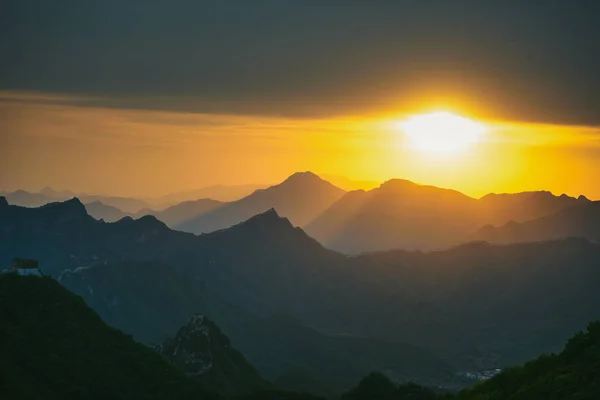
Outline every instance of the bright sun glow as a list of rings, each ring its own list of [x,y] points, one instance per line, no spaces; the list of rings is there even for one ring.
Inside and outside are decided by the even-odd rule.
[[[457,153],[466,149],[471,145],[479,141],[482,135],[487,131],[484,125],[464,117],[463,117],[444,111],[425,114],[415,115],[400,123],[400,127],[405,133],[411,148],[424,153],[449,154]]]

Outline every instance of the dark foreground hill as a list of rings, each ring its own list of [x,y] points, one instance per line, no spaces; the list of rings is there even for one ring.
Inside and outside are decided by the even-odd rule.
[[[448,394],[436,395],[432,390],[413,383],[396,385],[386,376],[380,373],[373,373],[362,379],[358,385],[343,395],[341,400],[542,400],[595,400],[600,398],[600,320],[589,324],[586,332],[580,332],[570,339],[560,354],[543,355],[521,366],[508,368],[487,380],[463,390],[457,394]]]
[[[172,366],[163,357],[117,330],[109,327],[78,297],[70,293],[50,278],[24,277],[4,273],[0,277],[0,343],[1,397],[7,399],[111,399],[215,399],[216,397],[205,394],[199,384],[187,378],[183,372]]]
[[[312,396],[274,391],[272,385],[262,379],[242,355],[230,346],[229,340],[216,325],[207,319],[196,317],[180,330],[174,339],[166,341],[158,349],[163,355],[151,348],[135,342],[131,337],[106,325],[95,312],[86,305],[81,298],[67,291],[51,278],[24,277],[9,273],[0,275],[0,332],[0,398],[7,399],[182,399],[212,400],[232,398],[243,400],[249,398],[311,400]]]
[[[269,384],[261,379],[240,353],[231,348],[228,340],[212,322],[197,315],[172,338],[157,348],[164,356],[147,347],[134,342],[131,338],[108,326],[76,296],[67,291],[50,278],[24,277],[4,273],[0,277],[0,322],[0,397],[14,399],[54,399],[75,398],[98,399],[224,399],[216,394],[211,394],[206,390],[227,388],[230,392],[259,390],[250,394],[230,397],[241,400],[317,400],[313,396],[270,390]],[[600,398],[600,321],[589,324],[587,332],[574,335],[560,354],[544,355],[520,367],[507,368],[492,378],[455,394],[436,395],[433,391],[413,383],[394,384],[383,374],[370,374],[355,387],[342,396],[343,400],[565,400],[594,400]]]
[[[571,399],[576,400],[594,400],[600,398],[600,322],[593,322],[588,327],[587,332],[577,334],[569,341],[563,351],[556,355],[544,355],[522,366],[507,369],[488,381],[465,390],[453,398],[457,400],[555,400]]]

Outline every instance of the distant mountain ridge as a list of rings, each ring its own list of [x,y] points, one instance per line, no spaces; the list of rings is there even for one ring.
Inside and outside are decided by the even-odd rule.
[[[0,240],[5,246],[0,246],[0,261],[7,266],[14,254],[29,254],[30,258],[38,259],[44,266],[45,272],[55,276],[65,269],[91,265],[100,261],[114,261],[137,257],[154,259],[165,248],[173,249],[188,245],[193,239],[193,235],[172,231],[162,222],[151,216],[146,216],[137,220],[127,217],[113,223],[99,221],[90,216],[79,199],[75,198],[68,201],[48,204],[38,208],[30,208],[11,205],[0,206]],[[34,247],[30,241],[37,241]]]
[[[63,191],[57,192],[50,188],[44,188],[40,193],[34,193],[23,190],[19,190],[2,194],[10,204],[28,207],[38,207],[50,203],[60,201],[65,201],[76,197],[84,203],[91,203],[100,202],[107,206],[114,207],[125,213],[136,213],[145,209],[152,209],[156,206],[139,199],[114,196],[109,196],[82,194],[74,193],[70,191]]]
[[[489,194],[479,199],[479,202],[486,213],[488,222],[493,225],[505,223],[511,221],[522,222],[539,218],[544,216],[553,214],[564,209],[574,206],[586,204],[592,202],[581,194],[578,198],[568,196],[564,193],[557,197],[548,191],[535,191],[533,192],[525,192],[510,194]]]
[[[152,214],[172,228],[197,234],[212,232],[232,226],[274,207],[294,225],[303,228],[326,247],[349,254],[402,248],[412,250],[432,250],[445,248],[482,237],[479,231],[481,227],[503,225],[511,221],[524,222],[550,215],[571,207],[591,203],[584,195],[576,198],[565,195],[556,196],[547,191],[526,192],[510,194],[488,194],[479,199],[475,199],[453,190],[418,184],[407,180],[392,179],[371,190],[359,190],[345,192],[310,172],[300,172],[292,175],[280,184],[257,190],[244,198],[231,202],[219,202],[208,198],[180,203],[159,211],[146,208],[133,212],[125,212],[105,202],[120,198],[97,199],[85,205],[94,218],[112,222],[127,217],[137,218]],[[44,192],[54,196],[71,194],[65,191],[59,193],[47,188]],[[547,237],[564,237],[558,233]],[[43,194],[26,194],[35,197]]]
[[[477,227],[476,219],[478,215],[471,213],[477,201],[454,190],[442,189],[431,186],[422,186],[406,180],[395,179],[386,182],[377,188],[370,191],[354,191],[347,194],[306,227],[306,231],[326,246],[347,253],[358,253],[366,251],[381,250],[396,248],[424,248],[441,247],[456,243],[456,232],[466,232]]]
[[[196,201],[202,199],[209,199],[223,203],[237,200],[259,189],[267,187],[269,185],[250,184],[246,185],[214,185],[195,190],[176,193],[158,197],[140,197],[140,198],[79,193],[68,190],[55,190],[50,187],[45,187],[37,193],[20,189],[12,192],[0,192],[0,195],[6,197],[10,204],[31,207],[38,207],[45,204],[58,201],[65,201],[77,197],[85,204],[93,204],[99,202],[106,206],[115,207],[127,215],[136,214],[140,216],[150,213],[166,209],[177,204]]]
[[[190,219],[195,218],[212,211],[222,206],[226,203],[210,199],[198,199],[200,200],[188,201],[177,204],[160,211],[155,211],[147,209],[143,209],[136,213],[127,213],[122,211],[115,207],[105,205],[99,201],[85,204],[88,213],[96,219],[101,219],[107,222],[115,222],[126,217],[137,219],[147,215],[151,215],[162,221],[169,227],[173,227]]]
[[[199,234],[226,228],[272,208],[276,208],[280,214],[286,217],[296,226],[304,226],[342,196],[345,192],[325,181],[311,172],[302,172],[293,174],[280,184],[264,189],[260,189],[237,201],[229,203],[212,212],[178,225],[176,229]]]
[[[498,227],[494,227],[490,225],[483,227],[476,232],[473,238],[494,243],[509,243],[553,240],[570,237],[583,237],[596,242],[600,242],[600,202],[585,202],[585,204],[574,206],[560,210],[555,213],[523,222],[512,221]]]
[[[444,248],[471,240],[478,229],[487,224],[503,224],[511,220],[525,221],[552,214],[566,208],[591,203],[583,196],[575,198],[564,195],[555,196],[548,192],[527,192],[511,194],[490,194],[478,199],[471,198],[457,191],[418,184],[409,181],[394,179],[384,183],[378,188],[368,191],[350,191],[313,221],[305,227],[306,231],[327,247],[349,254],[385,250],[396,248],[430,250]]]
[[[244,185],[213,185],[194,190],[175,193],[147,199],[154,204],[174,204],[206,198],[224,202],[236,201],[252,193],[257,190],[271,186],[266,184],[248,184]]]

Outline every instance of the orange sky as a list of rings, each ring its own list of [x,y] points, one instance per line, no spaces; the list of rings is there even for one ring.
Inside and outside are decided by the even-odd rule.
[[[309,170],[322,174],[343,176],[356,180],[382,181],[392,178],[403,178],[423,183],[452,188],[477,197],[489,192],[509,192],[544,189],[556,194],[583,195],[600,200],[600,128],[483,121],[490,129],[481,142],[463,153],[445,156],[420,154],[408,148],[397,123],[409,114],[425,110],[396,110],[366,115],[312,119],[206,114],[122,109],[77,105],[78,99],[60,96],[3,92],[0,97],[0,190],[38,190],[45,186],[89,192],[130,196],[153,196],[215,184],[272,183],[280,181],[293,172]],[[458,114],[469,115],[469,110],[454,109]]]

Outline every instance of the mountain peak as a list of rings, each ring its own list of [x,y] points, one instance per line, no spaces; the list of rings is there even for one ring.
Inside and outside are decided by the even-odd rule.
[[[0,196],[0,207],[8,207],[9,205],[8,201],[7,201],[6,197],[2,196]]]
[[[380,187],[395,186],[418,186],[417,184],[409,180],[405,179],[396,178],[392,178],[384,182],[380,185]]]
[[[275,222],[273,221],[287,220],[286,218],[280,217],[275,208],[272,207],[262,213],[257,214],[244,222],[243,223],[260,220],[265,221],[270,221]]]
[[[310,171],[305,171],[303,172],[297,172],[293,174],[281,183],[272,187],[276,189],[284,189],[287,191],[297,192],[309,190],[310,191],[324,191],[328,193],[334,193],[341,197],[345,191],[339,188],[328,181],[323,179],[316,174]]]
[[[144,215],[137,220],[139,224],[143,224],[145,226],[150,227],[154,227],[164,229],[168,229],[167,225],[162,221],[157,218],[156,216],[152,215]]]
[[[39,192],[41,193],[50,196],[55,195],[57,192],[52,188],[48,186],[46,186]]]
[[[230,340],[223,333],[215,323],[202,314],[194,314],[187,324],[181,327],[173,339],[167,339],[155,349],[173,364],[183,370],[187,375],[204,384],[207,389],[221,393],[229,398],[233,393],[245,393],[257,391],[264,388],[268,385],[248,362],[240,352],[231,347]]]
[[[297,172],[289,176],[286,180],[282,182],[282,185],[287,184],[302,184],[316,182],[326,182],[320,177],[316,174],[310,171],[305,171],[303,172]]]
[[[52,210],[59,213],[64,216],[73,217],[88,215],[85,207],[83,203],[76,197],[72,198],[63,202],[59,202],[49,203],[40,207],[40,209],[48,210]]]
[[[211,330],[207,319],[201,314],[194,314],[187,324],[180,329],[174,339],[168,339],[157,348],[158,352],[167,358],[173,363],[182,367],[188,375],[200,375],[210,370],[213,366],[213,355],[211,351]]]
[[[294,228],[288,219],[280,216],[274,208],[271,208],[266,211],[255,215],[244,221],[227,228],[213,232],[213,233],[230,232],[246,232],[250,231],[254,234],[259,234],[263,232],[272,232],[281,233],[288,230],[293,232]]]
[[[319,176],[311,171],[299,171],[289,176],[287,179],[309,178],[316,178],[321,179]]]
[[[285,225],[291,227],[292,226],[288,219],[283,217],[280,217],[275,208],[271,208],[266,211],[262,213],[257,214],[242,222],[234,226],[262,226],[260,227],[279,225]]]
[[[416,188],[422,186],[409,180],[403,179],[399,179],[395,178],[386,181],[381,184],[376,190],[385,191],[400,191],[411,190]]]

